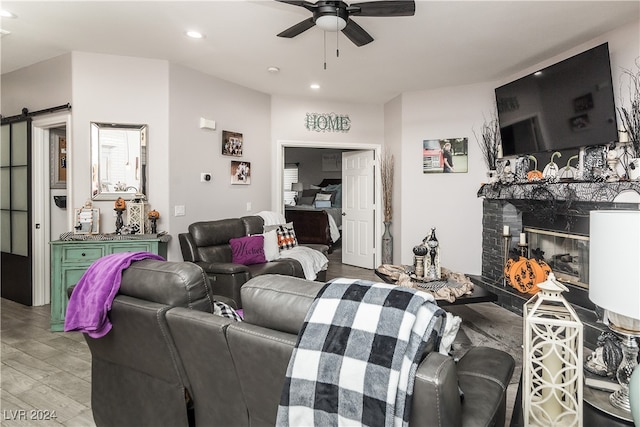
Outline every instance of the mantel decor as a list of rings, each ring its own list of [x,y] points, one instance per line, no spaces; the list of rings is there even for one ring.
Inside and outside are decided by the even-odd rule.
[[[539,182],[506,185],[501,183],[485,184],[478,191],[477,196],[489,199],[514,200],[578,201],[585,202],[612,202],[622,191],[634,190],[640,194],[640,181],[619,181],[610,183],[604,182],[577,182],[561,182],[557,183]]]
[[[496,113],[493,113],[490,119],[486,119],[480,130],[480,135],[476,134],[475,130],[473,131],[482,153],[484,162],[488,169],[491,176],[489,176],[491,182],[495,178],[496,164],[498,157],[501,144],[501,137],[498,119]]]

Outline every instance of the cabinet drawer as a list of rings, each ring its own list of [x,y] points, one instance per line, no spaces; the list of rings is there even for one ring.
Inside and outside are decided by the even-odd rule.
[[[62,248],[62,263],[73,263],[86,262],[90,263],[101,257],[105,255],[104,246],[88,246],[74,247],[71,245]]]
[[[128,242],[123,244],[110,244],[110,253],[134,252],[138,252],[142,251],[147,252],[156,252],[156,245],[151,243],[139,242],[134,243]]]

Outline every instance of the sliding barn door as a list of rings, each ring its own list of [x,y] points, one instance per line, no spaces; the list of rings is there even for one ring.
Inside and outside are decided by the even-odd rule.
[[[31,206],[31,118],[6,124],[2,124],[0,138],[0,185],[1,189],[0,204],[1,284],[1,297],[9,299],[27,305],[32,305],[32,283]]]

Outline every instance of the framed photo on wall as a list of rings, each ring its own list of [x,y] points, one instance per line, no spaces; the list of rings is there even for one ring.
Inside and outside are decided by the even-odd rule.
[[[433,139],[427,139],[423,140],[423,173],[464,173],[468,172],[468,138]]]
[[[247,185],[251,183],[251,166],[250,162],[238,161],[231,161],[231,167],[230,172],[231,180],[231,184],[236,184]]]
[[[223,130],[222,135],[222,154],[224,155],[240,157],[243,155],[243,136],[241,133],[228,131]]]

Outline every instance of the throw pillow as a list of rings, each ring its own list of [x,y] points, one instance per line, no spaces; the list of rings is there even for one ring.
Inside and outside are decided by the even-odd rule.
[[[260,235],[253,236],[249,236],[230,239],[229,243],[232,251],[232,262],[234,263],[246,265],[266,263],[264,248],[264,237]]]
[[[278,258],[280,249],[278,245],[278,237],[276,229],[263,233],[264,239],[264,247],[265,257],[267,261],[272,261]]]
[[[288,249],[292,249],[292,248],[297,246],[298,244],[293,226],[289,227],[286,225],[278,227],[277,232],[278,240],[278,244],[280,251]]]
[[[298,205],[312,205],[314,201],[314,196],[304,196],[300,197]]]
[[[331,201],[331,196],[332,198],[333,193],[317,193],[315,197],[315,201]]]

